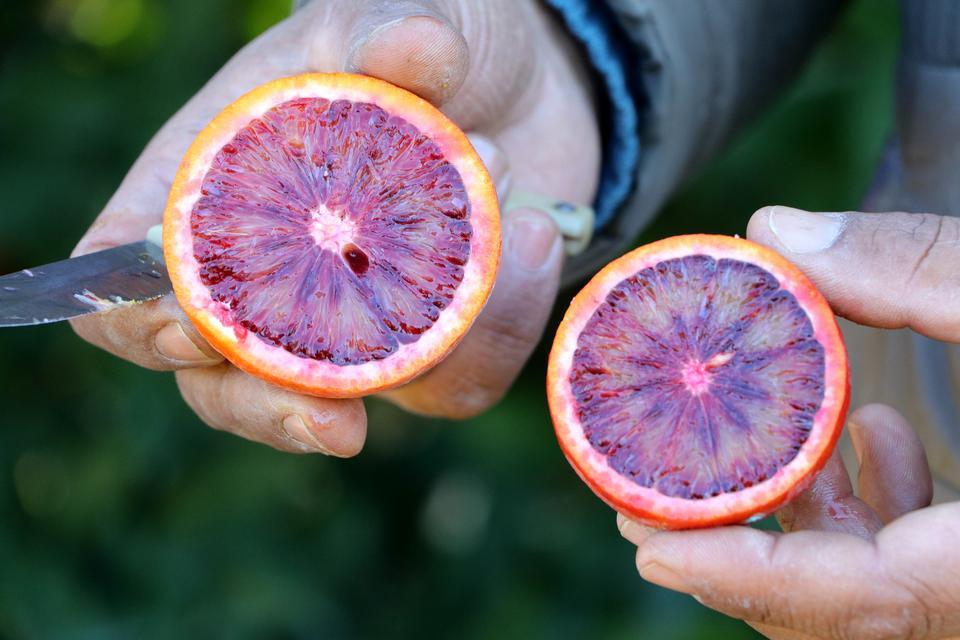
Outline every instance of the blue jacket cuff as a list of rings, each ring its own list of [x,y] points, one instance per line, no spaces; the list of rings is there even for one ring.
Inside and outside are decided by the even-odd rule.
[[[599,98],[599,117],[603,143],[601,172],[597,196],[594,204],[597,230],[609,224],[634,189],[640,161],[639,110],[643,97],[639,87],[633,85],[628,70],[638,64],[642,58],[608,6],[601,0],[545,0],[546,4],[556,11],[574,38],[580,42],[603,90]]]

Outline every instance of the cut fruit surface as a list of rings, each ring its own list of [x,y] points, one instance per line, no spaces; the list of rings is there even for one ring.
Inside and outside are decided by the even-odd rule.
[[[832,311],[808,279],[797,268],[771,250],[742,239],[694,234],[666,239],[637,249],[608,265],[575,297],[560,326],[550,356],[547,387],[551,413],[561,447],[576,471],[599,496],[621,512],[655,527],[689,528],[741,522],[770,513],[807,485],[830,456],[841,431],[850,392],[846,351]]]
[[[306,74],[264,84],[226,108],[200,133],[183,160],[172,187],[164,217],[164,253],[179,303],[204,337],[238,367],[283,387],[326,397],[357,397],[403,384],[440,361],[464,335],[488,298],[496,275],[500,250],[499,208],[490,177],[464,134],[433,106],[409,92],[374,78],[348,74]]]

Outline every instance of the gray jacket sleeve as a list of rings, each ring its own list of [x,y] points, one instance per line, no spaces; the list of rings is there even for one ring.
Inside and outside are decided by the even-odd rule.
[[[833,0],[607,0],[630,39],[643,54],[631,71],[644,94],[641,117],[641,158],[634,192],[612,223],[598,233],[589,249],[569,262],[565,280],[574,281],[589,277],[605,262],[625,251],[672,193],[691,172],[716,153],[740,125],[758,113],[794,74],[844,3]]]

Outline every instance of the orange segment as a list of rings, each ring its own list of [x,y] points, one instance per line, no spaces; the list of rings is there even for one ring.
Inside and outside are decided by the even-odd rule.
[[[653,526],[675,528],[699,527],[741,522],[768,514],[805,487],[830,456],[841,431],[850,392],[846,351],[833,315],[825,300],[798,269],[770,249],[740,239],[721,236],[693,235],[670,238],[639,248],[608,265],[575,297],[561,324],[550,355],[547,389],[550,407],[560,445],[574,468],[596,493],[615,508]]]
[[[375,78],[346,74],[306,74],[264,84],[227,107],[199,134],[185,156],[173,184],[164,216],[164,252],[178,301],[205,338],[239,368],[280,386],[325,397],[358,397],[403,384],[439,362],[465,334],[487,300],[496,275],[500,250],[499,208],[491,180],[465,135],[437,109],[413,94]]]

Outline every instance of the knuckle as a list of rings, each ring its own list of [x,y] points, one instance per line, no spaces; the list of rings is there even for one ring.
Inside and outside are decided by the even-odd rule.
[[[496,394],[487,388],[465,385],[457,385],[447,399],[432,403],[422,408],[422,412],[432,416],[452,420],[466,420],[478,416],[494,405],[503,394]]]
[[[870,244],[875,255],[890,256],[892,260],[888,279],[883,282],[883,286],[890,289],[890,299],[897,314],[904,323],[914,328],[929,326],[956,315],[957,302],[953,292],[960,284],[960,220],[953,217],[930,214],[904,214],[895,222],[885,223],[881,220],[875,223]]]
[[[189,325],[172,294],[160,299],[99,313],[71,319],[70,324],[77,335],[84,340],[118,357],[145,368],[158,371],[169,371],[191,366],[207,366],[223,359],[217,355],[195,360],[192,355],[182,355],[185,359],[177,359],[181,355],[173,352],[169,357],[159,349],[157,339],[162,329],[175,321],[185,328]],[[188,338],[195,346],[198,340]]]
[[[70,323],[76,334],[89,343],[118,357],[148,369],[163,371],[174,368],[157,356],[152,342],[156,332],[151,323],[141,322],[142,316],[138,309],[130,309],[118,309],[105,313],[72,319]]]
[[[473,417],[482,413],[500,402],[512,385],[527,358],[528,352],[508,357],[497,357],[495,352],[491,358],[464,372],[457,386],[460,392],[460,397],[457,403],[460,407],[461,418]]]
[[[525,362],[526,358],[539,341],[543,331],[543,323],[540,317],[536,317],[532,314],[519,317],[515,312],[507,313],[498,310],[491,313],[482,320],[483,325],[478,332],[487,349],[493,354],[503,354],[519,362],[518,368]]]
[[[934,634],[944,626],[945,621],[941,611],[940,592],[932,586],[926,583],[920,575],[906,574],[897,580],[896,584],[900,587],[900,595],[897,604],[902,613],[901,618],[906,633],[905,638],[920,638],[925,637],[929,634]]]
[[[789,628],[800,628],[801,626],[795,616],[789,600],[781,603],[774,603],[765,598],[753,598],[744,596],[736,597],[717,597],[716,595],[700,594],[697,598],[702,604],[723,614],[755,624]]]
[[[748,619],[762,624],[779,625],[790,627],[792,626],[792,613],[788,606],[785,610],[777,610],[776,612],[769,602],[764,599],[760,599],[755,602],[748,602],[746,611]]]
[[[834,633],[837,638],[856,640],[918,640],[927,637],[941,626],[935,607],[930,604],[930,596],[925,586],[911,578],[900,578],[880,586],[880,597],[874,602],[873,606],[861,608],[855,615],[842,617],[842,621],[835,627]]]
[[[896,613],[875,613],[867,614],[859,612],[840,623],[836,624],[831,631],[831,636],[840,640],[908,640],[924,637],[915,634],[913,623],[900,612]]]
[[[184,370],[176,372],[175,378],[182,397],[188,406],[204,424],[218,431],[230,431],[230,421],[225,419],[222,400],[223,394],[222,376],[217,384],[211,385],[206,372],[200,373],[194,370]]]
[[[953,257],[960,245],[960,221],[953,217],[930,214],[914,214],[915,222],[908,232],[910,239],[914,245],[912,251],[915,256],[910,275],[911,280],[924,271],[937,268],[937,264],[943,260],[945,253]]]
[[[918,219],[910,232],[911,239],[916,243],[915,251],[918,255],[914,268],[914,273],[924,264],[938,244],[944,223],[944,217],[931,214],[916,214]]]
[[[106,348],[101,344],[102,339],[100,333],[100,324],[98,318],[91,316],[84,316],[75,318],[69,320],[69,324],[77,336],[89,343],[100,348]]]
[[[457,402],[450,405],[446,417],[450,419],[463,420],[475,417],[483,413],[499,402],[505,392],[504,390],[495,390],[485,386],[475,386],[461,396]]]
[[[198,418],[207,425],[213,428],[218,428],[208,418],[206,409],[197,392],[197,387],[190,371],[178,371],[175,375],[175,379],[181,396],[185,403]]]
[[[518,375],[536,343],[528,334],[518,335],[513,329],[501,328],[488,324],[481,330],[471,332],[468,350],[453,355],[455,361],[451,360],[442,372],[437,370],[411,385],[402,392],[391,396],[404,408],[422,414],[454,420],[462,420],[475,417],[500,402]]]
[[[404,409],[423,415],[452,420],[466,420],[477,416],[489,409],[503,397],[506,389],[500,386],[490,386],[485,376],[474,377],[470,372],[453,378],[431,379],[430,383],[413,387],[402,393],[390,396]],[[436,386],[435,382],[440,383],[441,387]]]

